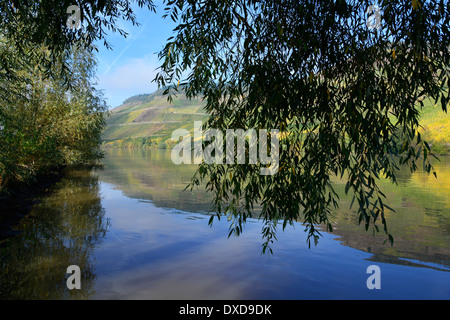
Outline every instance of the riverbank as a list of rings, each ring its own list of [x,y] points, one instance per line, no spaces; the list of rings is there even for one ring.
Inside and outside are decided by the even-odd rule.
[[[107,141],[102,141],[101,147],[105,149],[129,149],[150,150],[167,149],[171,149],[178,143],[168,140],[162,141],[158,143],[152,143],[150,137],[141,137],[139,138],[134,138],[122,139]],[[450,156],[450,142],[441,142],[429,141],[429,145],[431,149],[432,154],[436,156]]]

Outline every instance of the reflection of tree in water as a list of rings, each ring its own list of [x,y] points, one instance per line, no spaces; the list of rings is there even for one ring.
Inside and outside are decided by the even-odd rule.
[[[91,257],[92,250],[100,242],[107,232],[109,221],[104,217],[105,213],[100,200],[98,178],[87,171],[69,171],[67,175],[56,187],[51,195],[44,197],[40,203],[33,207],[29,216],[21,224],[22,235],[9,240],[6,246],[0,249],[0,299],[62,299],[69,298],[84,299],[94,295],[93,284],[95,277],[95,262]],[[68,290],[66,284],[67,277],[71,275],[66,273],[68,265],[78,265],[81,270],[81,290]]]

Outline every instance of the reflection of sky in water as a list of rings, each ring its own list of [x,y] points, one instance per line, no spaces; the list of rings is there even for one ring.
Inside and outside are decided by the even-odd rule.
[[[393,247],[382,244],[386,236],[381,232],[374,236],[357,223],[357,216],[348,207],[351,199],[341,197],[341,209],[335,212],[333,234],[324,233],[317,246],[308,249],[304,227],[299,223],[277,233],[278,240],[273,244],[274,255],[262,255],[261,222],[250,218],[242,235],[228,239],[228,223],[224,217],[208,227],[209,216],[202,213],[209,200],[201,191],[194,195],[182,190],[192,174],[192,169],[173,165],[163,152],[139,152],[120,150],[114,151],[105,159],[105,170],[96,170],[94,174],[84,170],[69,171],[64,179],[55,186],[55,191],[36,204],[21,227],[24,233],[0,250],[0,297],[26,299],[41,298],[206,299],[450,299],[449,193],[450,177],[450,158],[439,168],[438,179],[420,174],[403,173],[402,179],[407,182],[395,187],[383,182],[382,189],[386,189],[387,200],[398,212],[387,216],[389,228],[395,239]],[[67,291],[65,280],[67,265],[78,264],[82,272],[82,291]],[[381,268],[381,290],[368,290],[366,268],[373,263]]]
[[[95,251],[97,279],[95,283],[96,299],[247,299],[399,299],[418,298],[449,299],[450,272],[372,261],[373,255],[341,244],[337,236],[324,233],[317,247],[307,248],[305,229],[299,224],[278,233],[278,241],[273,244],[274,255],[261,255],[261,224],[255,220],[248,221],[241,236],[227,238],[228,226],[226,219],[216,220],[211,229],[207,223],[206,216],[157,207],[152,203],[126,197],[110,184],[101,182],[102,204],[112,224],[101,246]],[[371,263],[381,267],[381,290],[369,290],[366,286],[366,269]]]

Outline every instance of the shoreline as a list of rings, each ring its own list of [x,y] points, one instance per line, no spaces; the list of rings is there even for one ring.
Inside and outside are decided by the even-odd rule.
[[[119,146],[115,146],[106,144],[102,144],[101,147],[103,149],[125,149],[146,150],[172,150],[174,146],[167,146],[164,148],[160,148],[152,146],[153,147],[138,147],[130,145]],[[447,145],[446,143],[447,149],[445,149],[445,152],[432,152],[432,154],[438,157],[442,156],[446,157],[450,157],[450,143],[448,143]],[[432,144],[430,144],[431,149],[432,148]]]

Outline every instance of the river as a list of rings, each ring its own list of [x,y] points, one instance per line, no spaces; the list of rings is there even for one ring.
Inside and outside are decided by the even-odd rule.
[[[386,202],[397,211],[387,216],[388,229],[395,239],[392,247],[382,231],[375,233],[359,225],[355,210],[349,210],[350,198],[342,197],[340,207],[333,216],[333,233],[324,232],[317,245],[308,247],[303,225],[299,222],[278,232],[272,254],[262,254],[261,221],[250,219],[239,237],[228,237],[228,222],[224,218],[208,227],[210,196],[201,189],[195,192],[183,191],[195,169],[194,165],[175,165],[170,161],[170,150],[150,150],[107,149],[103,169],[87,170],[70,170],[51,192],[41,198],[18,228],[21,234],[2,243],[0,249],[0,298],[9,299],[450,299],[450,157],[435,163],[438,179],[421,171],[413,173],[402,169],[398,187],[382,180],[381,185],[387,196]],[[66,283],[68,277],[67,268],[70,264],[79,266],[81,273],[81,289],[68,289]],[[368,287],[369,266],[378,266],[376,281],[380,289]],[[344,184],[337,183],[337,189],[343,190]]]

